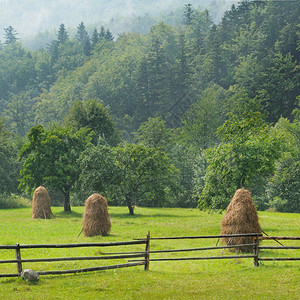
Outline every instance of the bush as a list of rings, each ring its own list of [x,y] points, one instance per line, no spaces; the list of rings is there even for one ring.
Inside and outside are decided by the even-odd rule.
[[[30,201],[26,198],[23,197],[19,195],[11,194],[0,194],[0,209],[17,208],[25,207],[30,206]]]
[[[270,208],[274,210],[274,211],[283,212],[290,212],[289,210],[288,201],[280,198],[280,197],[276,196],[278,197],[274,197],[270,202]]]

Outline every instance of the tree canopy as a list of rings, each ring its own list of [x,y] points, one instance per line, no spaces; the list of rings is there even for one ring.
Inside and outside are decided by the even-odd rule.
[[[70,195],[80,198],[79,194],[95,190],[105,193],[112,203],[127,203],[132,212],[134,203],[141,205],[166,205],[196,207],[198,200],[200,209],[223,209],[231,198],[235,189],[242,186],[253,189],[254,200],[259,209],[298,210],[297,176],[299,151],[297,139],[298,131],[300,77],[299,6],[297,1],[242,1],[225,12],[220,22],[214,22],[213,11],[197,9],[190,3],[165,18],[167,22],[154,22],[151,16],[132,17],[136,27],[144,23],[150,28],[146,31],[124,32],[118,35],[109,27],[98,24],[91,29],[80,20],[76,20],[77,28],[66,28],[62,22],[46,47],[33,50],[27,49],[17,37],[13,26],[5,28],[4,37],[12,37],[11,41],[0,46],[0,118],[5,117],[5,133],[1,138],[2,157],[10,158],[9,164],[18,167],[14,152],[21,147],[22,170],[20,187],[29,192],[37,185],[44,184],[65,192],[66,204]],[[7,190],[14,190],[14,175],[6,179]],[[6,169],[5,162],[1,162],[2,170]],[[155,179],[160,179],[161,185]]]
[[[0,193],[9,193],[17,191],[17,178],[18,178],[17,174],[19,169],[19,165],[17,162],[17,150],[15,145],[13,142],[13,134],[6,129],[4,124],[4,120],[0,120]]]
[[[207,160],[208,164],[205,179],[205,185],[200,195],[199,204],[199,208],[225,209],[232,196],[236,190],[242,187],[249,189],[258,189],[259,185],[263,183],[265,179],[274,172],[276,159],[277,161],[284,151],[283,140],[280,134],[266,124],[263,120],[262,116],[259,112],[247,111],[240,115],[230,115],[229,119],[219,128],[219,133],[222,139],[221,143],[216,147],[207,150]]]
[[[175,191],[176,179],[175,181],[177,171],[171,163],[168,157],[160,150],[156,148],[149,148],[142,145],[138,145],[126,144],[127,145],[118,146],[110,149],[104,146],[91,147],[83,154],[81,166],[82,171],[81,176],[81,182],[86,189],[97,191],[103,193],[117,203],[121,204],[125,203],[129,210],[130,214],[134,214],[134,206],[140,204],[148,206],[163,206],[166,201],[169,194]],[[117,202],[114,198],[120,199]]]
[[[32,191],[36,188],[41,185],[50,187],[57,191],[63,192],[64,197],[64,211],[71,211],[70,202],[70,192],[77,180],[80,173],[78,166],[78,158],[90,141],[90,137],[87,133],[87,129],[81,129],[74,134],[70,128],[56,127],[46,130],[40,125],[32,127],[27,136],[28,142],[24,145],[20,151],[20,158],[23,162],[23,166],[21,173],[20,188],[26,191]]]

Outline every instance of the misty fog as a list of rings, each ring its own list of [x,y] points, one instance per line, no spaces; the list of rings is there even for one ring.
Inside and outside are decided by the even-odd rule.
[[[11,26],[16,29],[19,38],[27,44],[30,39],[42,32],[46,40],[48,35],[50,40],[57,30],[60,24],[64,23],[68,31],[72,34],[72,30],[81,22],[90,27],[98,27],[102,25],[106,26],[110,26],[111,31],[116,35],[121,32],[135,30],[127,23],[131,23],[126,18],[142,16],[148,15],[152,17],[160,16],[159,21],[164,21],[164,16],[175,10],[183,9],[184,5],[190,3],[196,8],[202,10],[209,9],[214,21],[218,21],[221,17],[224,11],[238,1],[228,0],[189,0],[185,1],[179,0],[124,0],[64,0],[0,0],[0,28],[2,29]],[[0,37],[0,41],[3,40],[3,33]]]

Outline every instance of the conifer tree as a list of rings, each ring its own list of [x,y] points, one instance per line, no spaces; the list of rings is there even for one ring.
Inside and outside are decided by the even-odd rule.
[[[105,39],[108,41],[113,41],[114,38],[112,34],[109,29],[107,29],[105,35]]]
[[[100,39],[105,39],[106,34],[105,29],[103,26],[101,26],[99,36]]]
[[[5,39],[5,44],[8,45],[14,44],[16,43],[18,39],[17,37],[17,33],[15,29],[11,26],[10,26],[6,28],[4,28],[5,34],[4,33]]]
[[[92,42],[92,46],[95,46],[99,40],[99,34],[96,28],[93,30],[91,41]]]
[[[58,36],[58,42],[62,44],[66,42],[68,38],[68,36],[67,32],[63,23],[62,23],[59,28],[57,38]]]
[[[83,49],[84,53],[86,56],[90,56],[91,55],[92,47],[91,41],[90,40],[88,35],[87,37],[83,43]]]
[[[77,32],[75,36],[77,40],[78,41],[82,43],[83,44],[85,43],[87,38],[88,38],[88,34],[85,28],[85,26],[83,22],[82,22],[78,25],[77,30]]]
[[[184,17],[183,24],[189,26],[187,25],[191,25],[193,17],[194,9],[193,11],[192,4],[186,4],[185,7],[184,13]]]

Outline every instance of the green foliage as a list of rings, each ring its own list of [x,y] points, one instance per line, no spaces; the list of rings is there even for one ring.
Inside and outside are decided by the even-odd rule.
[[[11,45],[16,43],[18,39],[17,37],[17,33],[15,29],[11,26],[10,26],[6,28],[4,28],[5,34],[5,44],[7,45]]]
[[[269,180],[267,188],[267,197],[269,200],[269,206],[276,209],[277,211],[292,212],[300,212],[300,185],[299,181],[300,173],[300,126],[299,109],[295,109],[294,114],[295,118],[293,122],[289,122],[287,119],[281,118],[276,125],[276,128],[281,131],[285,138],[284,142],[287,146],[287,151],[285,154],[276,164],[275,174]]]
[[[154,117],[159,110],[161,115],[169,110],[169,106],[173,104],[172,89],[172,82],[171,78],[172,68],[172,62],[174,62],[176,53],[175,31],[172,27],[162,23],[152,27],[148,37],[149,48],[148,52],[144,56],[139,66],[136,79],[137,85],[137,95],[136,95],[138,103],[137,112],[140,113],[140,121],[144,122],[149,117]]]
[[[32,96],[35,94],[34,91],[30,91],[26,92],[22,92],[19,94],[15,94],[7,105],[7,108],[5,109],[6,119],[7,126],[14,132],[19,136],[24,137],[26,134],[34,124],[34,111],[32,108],[35,103]]]
[[[110,114],[108,110],[101,102],[94,99],[90,99],[85,102],[79,101],[75,101],[68,114],[65,119],[65,123],[76,131],[83,127],[87,128],[94,133],[94,138],[93,136],[92,142],[96,145],[99,141],[103,139],[109,144],[113,146],[117,144],[120,140],[119,136],[114,123]]]
[[[299,42],[299,8],[292,0],[283,5],[274,1],[260,2],[244,1],[228,10],[219,24],[213,24],[210,11],[200,11],[189,3],[181,9],[181,17],[186,25],[181,28],[161,23],[153,25],[147,34],[121,34],[115,42],[111,42],[111,32],[102,26],[99,33],[95,30],[92,46],[89,41],[87,30],[82,21],[78,27],[75,39],[68,37],[64,24],[60,25],[57,39],[49,43],[48,53],[40,50],[28,53],[17,43],[14,50],[5,47],[0,53],[0,89],[2,113],[7,104],[30,90],[32,100],[36,101],[36,110],[32,110],[35,119],[39,123],[44,124],[55,121],[61,122],[75,100],[97,98],[110,107],[112,114],[116,117],[118,129],[126,128],[131,132],[123,132],[127,137],[150,117],[162,116],[169,126],[179,127],[181,117],[187,110],[191,104],[195,103],[204,90],[215,83],[226,89],[233,85],[237,85],[248,93],[249,97],[259,99],[268,113],[268,121],[275,122],[282,116],[290,118],[296,102],[296,98],[299,88],[298,46]],[[23,127],[17,124],[13,130]],[[48,118],[42,114],[46,110]],[[45,88],[48,96],[44,98]],[[131,123],[123,124],[130,119]]]
[[[98,42],[99,40],[99,34],[97,30],[97,28],[95,28],[92,33],[92,35],[91,40],[93,48]]]
[[[279,162],[276,167],[276,172],[269,182],[268,190],[268,194],[270,201],[269,206],[281,212],[291,212],[300,213],[300,186],[299,182],[300,172],[300,154],[287,158]]]
[[[68,40],[68,34],[65,28],[65,26],[62,22],[62,25],[61,23],[58,31],[57,38],[58,43],[63,44]]]
[[[261,183],[262,179],[266,178],[274,172],[276,160],[281,156],[284,146],[282,143],[283,140],[279,132],[267,126],[264,122],[260,113],[251,111],[247,111],[240,115],[230,115],[229,119],[219,128],[219,133],[222,138],[222,142],[219,146],[207,150],[207,159],[208,165],[205,177],[205,186],[200,196],[199,205],[200,209],[225,209],[237,188],[244,187],[255,191]]]
[[[206,52],[207,42],[208,37],[213,23],[210,15],[208,10],[202,12],[196,11],[192,11],[192,17],[189,26],[185,28],[185,35],[187,39],[187,48],[189,49],[188,54],[190,59],[192,59],[196,56],[201,56]]]
[[[30,202],[28,199],[18,195],[14,194],[2,194],[1,192],[0,197],[0,209],[6,209],[19,208],[26,207],[30,206]]]
[[[212,85],[214,86],[209,87],[203,92],[198,101],[191,105],[189,109],[186,113],[182,121],[183,125],[183,133],[187,141],[199,149],[206,149],[211,146],[215,144],[217,140],[216,133],[217,128],[223,124],[224,116],[222,119],[222,114],[224,114],[225,106],[225,100],[228,93],[222,88],[216,85]]]
[[[116,156],[116,164],[119,170],[120,180],[118,189],[125,201],[131,213],[133,213],[134,205],[142,204],[146,206],[162,206],[166,200],[167,192],[166,188],[174,189],[174,181],[177,170],[170,164],[169,159],[164,153],[157,149],[153,148],[147,148],[141,145],[132,145],[128,144],[123,147],[120,146],[113,149]]]
[[[106,146],[91,147],[82,155],[80,167],[82,171],[80,177],[80,182],[84,189],[96,191],[102,193],[116,204],[126,203],[128,207],[130,214],[133,214],[135,205],[152,206],[162,206],[166,201],[167,196],[174,191],[176,183],[176,176],[177,170],[170,163],[169,159],[160,149],[148,148],[142,145],[125,144],[127,145],[115,147],[110,149]]]
[[[30,53],[23,48],[19,43],[15,45],[9,45],[3,49],[0,53],[0,94],[1,100],[5,103],[1,103],[0,109],[1,113],[5,107],[5,104],[9,103],[9,97],[12,97],[17,94],[28,89],[34,85],[35,78],[36,74],[34,66],[34,61]]]
[[[172,206],[179,207],[197,207],[197,201],[193,194],[193,183],[195,175],[195,171],[194,167],[196,158],[200,149],[196,149],[188,143],[186,141],[182,136],[176,138],[173,136],[174,141],[172,142],[174,143],[168,153],[171,158],[174,165],[180,172],[177,180],[179,188],[178,189],[178,193],[171,203]]]
[[[147,147],[154,148],[159,148],[163,150],[166,150],[170,148],[171,138],[171,130],[167,128],[165,122],[161,117],[156,117],[158,118],[150,118],[145,122],[141,125],[135,134],[135,139],[139,142]]]
[[[87,133],[87,129],[81,129],[74,133],[70,128],[65,128],[57,126],[47,131],[40,125],[31,128],[27,136],[28,142],[24,145],[20,151],[20,160],[23,160],[23,167],[21,171],[20,188],[27,192],[31,192],[40,185],[49,186],[56,190],[60,191],[65,195],[64,205],[65,211],[70,211],[70,191],[76,182],[80,172],[78,168],[78,158],[90,141],[90,137]]]
[[[184,13],[184,17],[183,24],[186,25],[191,25],[193,19],[193,15],[194,11],[193,12],[192,4],[186,4],[185,7]]]
[[[13,137],[12,133],[7,130],[4,124],[4,120],[0,120],[0,194],[5,193],[16,192],[16,187],[17,185],[19,165],[17,162],[17,150],[15,145],[13,141]]]
[[[118,182],[119,178],[119,174],[118,169],[115,163],[115,158],[112,151],[112,147],[105,145],[99,144],[95,146],[91,144],[81,155],[79,161],[80,174],[78,184],[77,182],[76,192],[80,194],[80,198],[85,200],[89,196],[95,191],[108,197],[110,196],[110,191],[112,186]],[[117,199],[113,204],[121,204]],[[82,200],[80,204],[83,204]]]
[[[299,5],[294,1],[243,1],[226,12],[220,22],[214,24],[215,14],[212,3],[211,9],[202,11],[192,2],[173,12],[164,14],[165,24],[152,16],[130,18],[131,25],[138,33],[123,33],[114,38],[112,33],[124,31],[124,26],[119,30],[110,30],[102,26],[89,37],[90,29],[81,22],[76,29],[67,33],[64,24],[60,25],[58,32],[49,33],[46,38],[52,37],[46,49],[27,51],[20,42],[0,46],[0,115],[6,117],[7,128],[20,136],[24,136],[33,125],[42,124],[48,133],[53,123],[69,124],[74,132],[84,126],[95,133],[92,143],[116,146],[120,141],[118,134],[119,129],[125,142],[134,142],[134,136],[141,146],[160,148],[180,172],[177,182],[179,186],[178,199],[168,200],[169,205],[191,206],[195,204],[194,192],[198,197],[203,191],[207,193],[205,202],[213,191],[208,192],[208,186],[219,184],[219,202],[225,203],[231,196],[233,189],[242,184],[255,187],[254,194],[260,209],[268,207],[273,198],[291,201],[291,196],[278,189],[278,195],[274,192],[281,175],[285,178],[291,163],[290,174],[297,175],[297,160],[289,160],[296,155],[295,149],[286,151],[283,159],[278,161],[279,153],[272,126],[282,117],[290,121],[295,120],[292,111],[296,108],[299,91]],[[119,22],[126,24],[129,19],[124,17],[106,24],[111,28]],[[291,191],[298,187],[291,178],[286,182]],[[28,181],[39,182],[38,176],[28,176]],[[138,5],[143,8],[148,7],[145,1],[140,1]],[[30,163],[42,172],[36,160]],[[270,186],[270,191],[266,197],[265,186]],[[216,146],[205,155],[203,150]],[[296,122],[289,125],[296,132]],[[231,116],[222,127],[228,112]],[[214,171],[210,165],[218,164]],[[218,137],[216,129],[221,126]],[[50,145],[55,146],[54,139]]]
[[[85,26],[83,22],[81,22],[77,27],[77,32],[75,36],[75,37],[79,42],[84,43],[88,37],[88,34],[85,28]]]
[[[85,54],[85,55],[89,56],[91,53],[92,47],[90,39],[87,31],[86,30],[84,25],[82,21],[78,26],[77,29],[77,34],[74,36],[81,45]]]

